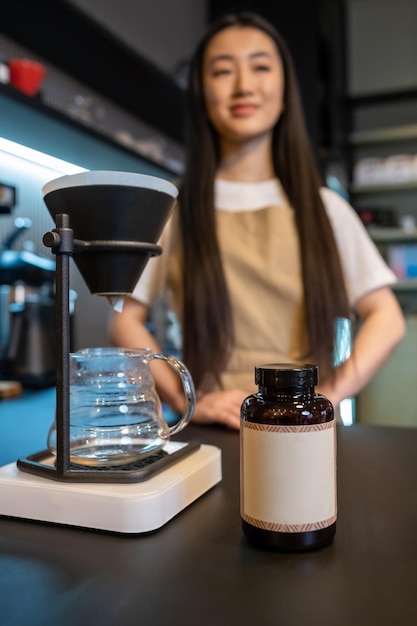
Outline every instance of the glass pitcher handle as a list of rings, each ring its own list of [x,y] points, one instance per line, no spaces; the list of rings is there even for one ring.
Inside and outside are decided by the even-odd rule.
[[[179,375],[181,379],[186,400],[186,404],[184,412],[179,421],[169,428],[169,434],[172,435],[183,429],[189,422],[194,412],[196,399],[194,384],[190,373],[186,367],[181,361],[170,355],[166,355],[159,353],[154,353],[150,355],[150,359],[157,359],[166,361]]]

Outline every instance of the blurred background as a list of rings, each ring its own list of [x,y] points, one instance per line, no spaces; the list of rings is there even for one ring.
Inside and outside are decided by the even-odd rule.
[[[351,202],[399,279],[395,292],[407,317],[407,338],[373,382],[355,400],[355,420],[391,424],[417,425],[414,390],[417,373],[417,146],[417,0],[311,0],[236,2],[209,0],[118,0],[49,0],[12,2],[5,0],[0,11],[0,243],[3,262],[0,266],[0,349],[4,352],[10,342],[10,301],[16,316],[31,302],[41,306],[34,323],[45,323],[49,314],[54,259],[42,243],[43,234],[54,226],[42,199],[42,184],[64,174],[90,169],[122,170],[155,175],[176,182],[182,171],[184,127],[183,101],[188,59],[208,23],[218,15],[236,10],[254,10],[272,21],[283,34],[293,54],[300,83],[308,128],[324,181]],[[90,295],[75,267],[70,268],[73,305],[73,348],[107,345],[108,302]],[[24,59],[40,64],[44,72],[34,87],[22,84],[10,61]]]

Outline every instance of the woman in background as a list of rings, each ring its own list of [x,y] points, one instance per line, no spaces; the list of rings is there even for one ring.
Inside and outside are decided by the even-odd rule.
[[[342,399],[354,396],[370,380],[406,332],[403,316],[390,287],[396,278],[381,257],[351,206],[331,190],[322,187],[306,131],[294,67],[285,43],[271,24],[253,13],[225,16],[212,25],[196,50],[190,66],[188,90],[188,129],[185,170],[180,187],[179,203],[162,236],[163,255],[150,261],[123,312],[113,316],[110,334],[115,345],[160,349],[145,324],[152,299],[168,286],[183,332],[182,359],[192,373],[198,397],[193,422],[217,422],[239,429],[239,409],[244,398],[254,391],[254,365],[270,362],[317,363],[321,379],[318,389],[337,406]],[[335,320],[356,315],[361,323],[349,359],[334,368]],[[182,411],[183,398],[178,379],[161,365],[154,373],[160,396],[176,410]]]

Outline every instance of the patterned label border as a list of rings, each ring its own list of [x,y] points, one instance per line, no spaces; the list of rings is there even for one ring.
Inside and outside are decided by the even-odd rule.
[[[243,421],[243,427],[248,429],[267,432],[288,433],[298,433],[320,431],[328,430],[334,427],[334,420],[327,422],[318,424],[294,426],[292,425],[279,425],[265,424]]]
[[[244,521],[253,526],[261,529],[276,532],[292,533],[316,531],[317,530],[321,530],[328,527],[334,523],[337,518],[337,514],[334,515],[329,519],[318,522],[306,524],[283,524],[261,521],[242,513],[242,517]]]

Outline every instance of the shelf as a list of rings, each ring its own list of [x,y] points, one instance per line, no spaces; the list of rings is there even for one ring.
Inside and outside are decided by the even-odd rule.
[[[406,125],[366,131],[359,131],[352,133],[349,139],[350,144],[353,145],[379,144],[400,141],[417,140],[417,124],[409,124],[411,125]]]
[[[393,290],[396,292],[405,292],[416,291],[417,293],[417,278],[413,279],[402,279],[397,283],[392,286]]]
[[[0,84],[0,96],[36,111],[46,116],[93,137],[130,155],[162,168],[173,174],[177,175],[182,171],[183,163],[183,151],[182,146],[163,134],[157,129],[149,127],[140,120],[133,117],[127,112],[119,113],[113,104],[103,98],[96,101],[103,104],[107,113],[105,119],[98,125],[92,120],[88,122],[70,115],[62,108],[50,103],[47,98],[46,84],[41,94],[33,97],[28,96],[9,85]],[[118,138],[114,121],[119,123],[123,122],[129,129],[133,126],[138,139],[127,143]],[[60,89],[60,83],[56,81],[49,90],[55,93]],[[64,92],[68,94],[68,89],[64,84]],[[48,72],[52,74],[54,70],[50,67]],[[66,79],[59,76],[60,80]]]
[[[23,46],[80,83],[89,87],[131,114],[175,141],[182,144],[184,133],[184,93],[171,76],[161,70],[145,57],[135,52],[104,27],[95,21],[71,2],[57,2],[53,0],[42,0],[41,5],[31,0],[19,0],[19,2],[3,2],[1,10],[1,33]]]
[[[356,194],[363,194],[385,192],[407,191],[417,189],[417,179],[412,181],[407,181],[402,183],[390,184],[366,185],[352,185],[349,189],[350,192]]]
[[[385,244],[398,243],[417,243],[417,229],[408,231],[400,228],[375,228],[368,228],[368,233],[375,243]]]
[[[351,95],[346,99],[349,106],[372,106],[372,105],[417,99],[417,87],[412,86],[409,88],[405,89],[371,93]]]

